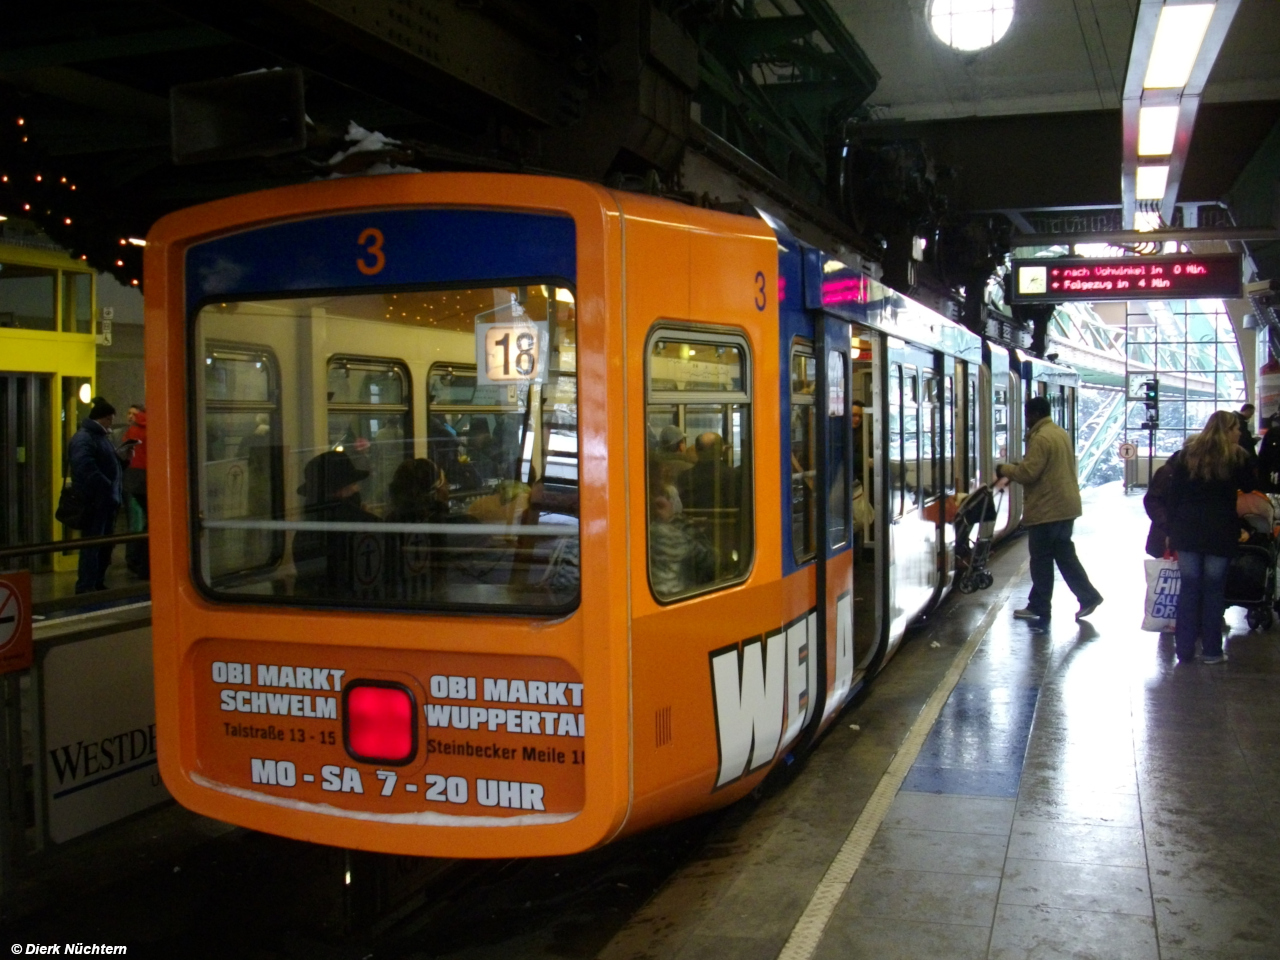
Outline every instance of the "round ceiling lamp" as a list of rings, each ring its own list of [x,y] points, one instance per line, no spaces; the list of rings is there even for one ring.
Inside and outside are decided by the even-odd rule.
[[[930,26],[937,37],[953,48],[964,51],[976,51],[993,45],[1003,37],[1010,27],[1014,12],[1014,0],[931,0],[929,11]]]

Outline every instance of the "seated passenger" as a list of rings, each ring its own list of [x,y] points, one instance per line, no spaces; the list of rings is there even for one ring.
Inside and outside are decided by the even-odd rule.
[[[722,438],[714,432],[706,432],[696,437],[695,446],[697,461],[692,468],[684,472],[677,480],[677,488],[685,508],[701,510],[738,507],[737,472],[724,459],[724,444]]]
[[[655,594],[660,598],[674,597],[700,584],[710,582],[715,576],[716,558],[706,539],[676,513],[672,500],[673,489],[663,483],[661,465],[655,464],[650,468],[649,536],[650,579]]]
[[[378,522],[378,518],[360,506],[360,485],[369,475],[368,471],[357,469],[346,453],[330,450],[311,459],[304,468],[304,482],[297,490],[305,499],[303,520],[330,524],[330,529],[298,531],[293,540],[293,557],[297,572],[296,589],[299,595],[343,599],[355,595],[357,581],[370,584],[380,578],[381,556],[377,539],[342,530],[342,524]]]
[[[450,552],[471,545],[471,538],[462,538],[434,532],[425,531],[388,534],[385,552],[393,559],[387,577],[394,585],[392,592],[399,599],[429,599],[434,585],[442,583]],[[391,523],[436,524],[465,524],[476,522],[472,517],[451,512],[449,504],[449,484],[445,472],[430,459],[418,458],[401,462],[397,468],[388,488],[390,508],[384,520]]]
[[[686,435],[676,425],[668,424],[661,429],[650,449],[654,451],[653,458],[663,463],[665,482],[669,484],[675,484],[681,475],[693,467],[696,460],[694,452],[687,449]]]

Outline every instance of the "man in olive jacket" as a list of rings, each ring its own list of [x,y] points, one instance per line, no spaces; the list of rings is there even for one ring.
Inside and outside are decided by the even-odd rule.
[[[1034,621],[1040,626],[1046,626],[1050,617],[1055,565],[1081,605],[1075,620],[1082,620],[1094,612],[1103,599],[1091,582],[1077,556],[1072,539],[1074,520],[1082,514],[1075,453],[1069,435],[1051,420],[1049,401],[1043,397],[1034,397],[1026,404],[1026,415],[1029,426],[1026,455],[1019,464],[997,464],[997,475],[1023,485],[1025,490],[1022,523],[1028,530],[1032,587],[1026,608],[1015,611],[1015,618]]]

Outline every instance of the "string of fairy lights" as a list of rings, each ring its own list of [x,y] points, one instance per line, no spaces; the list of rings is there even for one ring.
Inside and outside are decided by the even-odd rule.
[[[142,280],[142,250],[146,241],[136,236],[122,235],[107,206],[95,203],[91,189],[88,196],[72,174],[58,170],[56,159],[47,155],[35,140],[32,125],[24,113],[16,113],[7,125],[9,134],[0,138],[0,220],[28,221],[71,255],[101,272],[111,274],[123,285],[140,288]]]

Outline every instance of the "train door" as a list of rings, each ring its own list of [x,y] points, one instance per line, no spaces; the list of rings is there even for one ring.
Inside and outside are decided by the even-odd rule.
[[[825,624],[826,700],[822,714],[824,719],[847,700],[853,683],[855,658],[854,644],[852,488],[854,458],[852,448],[849,381],[851,334],[849,322],[825,315],[818,323],[816,342],[821,347],[817,365],[818,517],[817,605]]]
[[[867,670],[876,655],[882,635],[884,600],[884,543],[881,506],[883,502],[881,487],[880,429],[883,423],[883,392],[880,388],[880,371],[883,361],[882,335],[854,324],[850,344],[853,478],[854,588],[854,638],[857,670]]]
[[[0,542],[7,545],[46,542],[52,539],[51,472],[52,377],[27,373],[0,373],[0,500],[6,507],[0,515]],[[21,558],[15,565],[27,569],[36,558]],[[39,558],[46,566],[47,559]]]
[[[909,622],[926,608],[937,588],[937,523],[924,510],[923,494],[927,484],[932,489],[935,467],[931,440],[927,435],[922,439],[922,427],[934,423],[933,403],[923,398],[924,382],[933,372],[933,355],[890,337],[888,352],[887,412],[889,448],[886,460],[889,473],[888,493],[889,649],[898,643]]]

